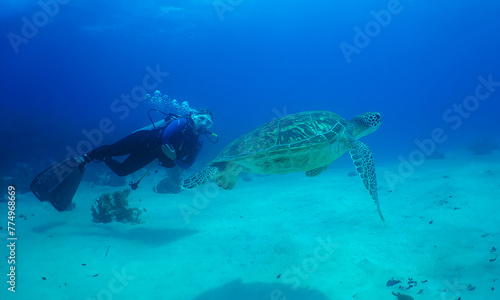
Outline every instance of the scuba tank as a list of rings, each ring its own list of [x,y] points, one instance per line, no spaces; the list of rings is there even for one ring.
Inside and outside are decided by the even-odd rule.
[[[183,118],[183,116],[172,113],[167,113],[154,108],[148,110],[148,116],[152,124],[135,131],[144,130],[150,130],[158,128],[163,128],[168,126],[171,122],[180,118]],[[203,129],[199,130],[200,135],[205,135],[209,141],[215,144],[219,141],[218,135],[203,128]],[[153,120],[151,116],[151,111],[155,111],[162,114],[166,116],[165,118],[159,121],[155,122]],[[190,119],[190,116],[186,116],[184,117]]]

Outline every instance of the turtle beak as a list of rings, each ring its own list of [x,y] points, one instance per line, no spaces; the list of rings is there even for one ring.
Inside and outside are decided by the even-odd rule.
[[[381,115],[378,113],[376,113],[375,116],[375,125],[377,129],[382,123]]]

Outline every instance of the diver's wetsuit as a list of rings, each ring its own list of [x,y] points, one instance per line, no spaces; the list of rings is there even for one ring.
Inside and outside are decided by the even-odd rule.
[[[93,150],[86,155],[94,160],[101,160],[105,162],[113,172],[120,176],[125,176],[135,172],[148,164],[157,158],[161,165],[168,168],[172,168],[176,165],[185,169],[190,167],[194,162],[202,146],[203,142],[199,135],[194,133],[191,121],[185,118],[179,118],[169,123],[167,126],[150,130],[139,130],[111,145],[104,145]],[[169,159],[161,150],[161,146],[167,144],[175,150],[177,158],[174,160]],[[121,163],[111,158],[114,156],[122,156],[130,155]]]

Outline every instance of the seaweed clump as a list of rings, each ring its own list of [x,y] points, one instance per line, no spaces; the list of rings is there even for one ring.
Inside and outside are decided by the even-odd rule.
[[[136,224],[144,222],[140,218],[142,211],[134,207],[130,207],[127,199],[131,191],[127,189],[123,191],[117,191],[113,193],[104,193],[97,199],[95,201],[91,208],[94,223],[108,223],[114,220],[124,223],[132,223]]]

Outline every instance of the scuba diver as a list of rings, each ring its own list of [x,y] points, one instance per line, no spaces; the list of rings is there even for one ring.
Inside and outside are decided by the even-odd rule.
[[[167,118],[151,125],[136,131],[119,141],[111,145],[103,145],[83,155],[84,158],[87,163],[104,161],[109,168],[119,176],[125,176],[131,174],[157,159],[160,165],[164,167],[171,168],[178,166],[184,169],[189,168],[194,162],[204,142],[199,135],[206,134],[208,129],[213,125],[213,115],[209,110],[203,109],[193,113],[188,117],[182,117],[170,114]],[[129,155],[122,163],[116,161],[111,157]]]
[[[40,201],[49,201],[58,211],[63,211],[68,208],[84,174],[85,166],[92,162],[103,162],[115,173],[119,176],[125,176],[135,172],[154,161],[146,173],[158,161],[161,166],[171,168],[178,166],[183,169],[189,168],[194,162],[203,144],[202,135],[206,135],[210,141],[215,142],[210,139],[210,135],[218,139],[217,135],[207,130],[213,125],[213,115],[208,109],[194,110],[187,116],[181,116],[169,113],[166,118],[153,124],[151,117],[152,124],[136,131],[124,138],[110,145],[103,145],[79,157],[72,157],[55,164],[34,178],[31,184],[31,190]],[[146,174],[145,173],[139,181],[130,183],[131,189],[136,190],[139,183]],[[116,161],[113,157],[129,155],[123,162]]]

